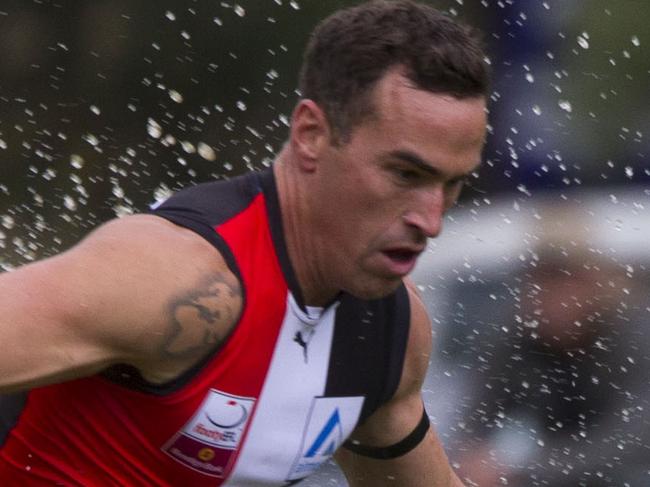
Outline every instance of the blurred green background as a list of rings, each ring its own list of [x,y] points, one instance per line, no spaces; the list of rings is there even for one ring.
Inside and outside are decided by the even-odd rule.
[[[100,222],[119,214],[146,209],[148,204],[177,188],[216,177],[225,177],[268,164],[286,137],[303,45],[317,20],[352,1],[241,0],[236,3],[199,0],[146,2],[119,0],[75,1],[5,1],[0,2],[0,173],[2,263],[7,266],[61,250]],[[481,175],[464,195],[466,201],[497,193],[559,189],[579,185],[623,184],[648,181],[647,163],[649,112],[645,102],[650,84],[649,28],[650,1],[454,0],[429,3],[483,30],[495,76],[491,107],[491,134]]]

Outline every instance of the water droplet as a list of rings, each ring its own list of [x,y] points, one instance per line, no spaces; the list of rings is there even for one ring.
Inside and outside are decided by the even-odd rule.
[[[532,196],[530,192],[525,185],[521,184],[517,186],[517,190],[523,193],[528,196]]]
[[[210,161],[214,161],[217,157],[214,149],[207,144],[203,142],[199,142],[197,147],[197,151],[200,156],[205,159]]]
[[[165,16],[168,20],[173,21],[177,20],[176,19],[176,17],[174,13],[170,11],[166,11]]]
[[[118,204],[113,207],[114,212],[117,217],[121,217],[130,215],[134,213],[134,209],[129,206],[121,204]]]
[[[237,4],[237,5],[234,6],[234,11],[238,16],[242,17],[246,15],[246,13],[245,9],[241,6]]]
[[[243,101],[239,100],[241,101],[237,101],[236,105],[238,109],[242,111],[246,111],[247,110],[247,106],[246,105]]]
[[[640,41],[638,37],[637,36],[633,36],[631,39],[632,44],[637,47],[641,46],[640,45]]]
[[[183,102],[183,98],[182,94],[175,90],[169,90],[169,95],[171,99],[175,102],[180,104],[181,103]]]
[[[532,73],[526,73],[525,78],[529,83],[534,83],[535,79]]]
[[[8,229],[12,229],[15,225],[15,221],[12,216],[6,215],[2,215],[0,218],[1,223],[4,228]]]
[[[533,113],[538,116],[542,114],[542,111],[540,106],[538,105],[534,105],[532,108]]]
[[[561,109],[567,112],[571,113],[572,111],[572,106],[570,102],[566,100],[560,100],[558,104]]]
[[[7,147],[8,147],[6,142],[2,139],[0,139],[0,149],[7,149]]]
[[[76,211],[77,207],[77,204],[75,200],[70,196],[65,194],[64,199],[64,204],[65,208],[72,211]]]
[[[157,187],[154,191],[154,198],[156,203],[161,203],[169,198],[173,193],[171,189],[163,183]]]
[[[195,153],[196,149],[194,145],[190,142],[186,141],[181,141],[180,143],[182,148],[184,152],[189,154],[191,153]]]
[[[122,199],[125,195],[123,188],[122,189],[119,185],[115,184],[112,189],[112,194],[118,198]]]
[[[91,134],[86,134],[81,138],[87,142],[94,147],[97,147],[99,144],[99,140],[95,135]]]
[[[93,105],[89,107],[91,111],[92,112],[96,115],[100,115],[101,113],[101,111],[97,106]]]
[[[70,159],[70,163],[73,168],[77,169],[81,169],[83,166],[85,161],[84,161],[83,157],[77,154],[71,154]]]
[[[584,37],[582,36],[578,36],[577,39],[579,46],[583,48],[583,49],[587,49],[589,48],[589,44],[588,40]]]
[[[157,139],[161,137],[162,133],[162,128],[156,121],[151,118],[149,118],[147,122],[147,133],[153,138]]]
[[[625,175],[629,178],[633,178],[634,174],[634,171],[632,167],[628,166],[626,166],[624,170],[625,170]]]

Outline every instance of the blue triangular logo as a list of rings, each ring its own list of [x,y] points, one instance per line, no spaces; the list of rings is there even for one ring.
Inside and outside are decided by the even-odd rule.
[[[340,443],[342,437],[340,416],[338,408],[336,408],[327,421],[325,425],[319,433],[305,455],[305,457],[310,458],[315,456],[318,454],[322,456],[328,456],[334,453]],[[327,445],[323,452],[323,446],[327,443]]]

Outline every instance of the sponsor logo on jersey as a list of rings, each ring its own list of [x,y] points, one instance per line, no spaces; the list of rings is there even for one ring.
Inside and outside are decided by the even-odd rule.
[[[315,331],[313,328],[305,329],[304,335],[302,331],[297,331],[293,338],[293,342],[297,343],[303,350],[303,354],[304,362],[308,364],[308,346],[311,340],[314,335]]]
[[[254,398],[235,396],[213,389],[208,392],[205,399],[194,415],[184,426],[180,431],[163,446],[162,450],[176,460],[185,465],[204,474],[223,478],[231,468],[235,452],[239,446],[250,417],[251,412],[255,402]]]
[[[313,401],[306,426],[303,432],[303,439],[300,453],[295,460],[289,475],[286,480],[290,481],[306,477],[312,473],[331,457],[351,433],[357,423],[363,402],[364,397],[316,397]]]

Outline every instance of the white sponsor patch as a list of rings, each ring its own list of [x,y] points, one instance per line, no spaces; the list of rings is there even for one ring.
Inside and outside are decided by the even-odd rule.
[[[233,459],[233,454],[238,447],[250,418],[255,399],[231,395],[212,388],[195,414],[175,436],[163,446],[162,450],[176,460],[195,470],[205,474],[223,478],[230,468]]]

